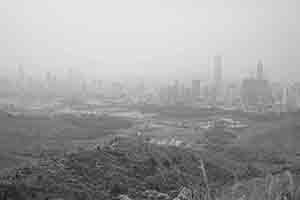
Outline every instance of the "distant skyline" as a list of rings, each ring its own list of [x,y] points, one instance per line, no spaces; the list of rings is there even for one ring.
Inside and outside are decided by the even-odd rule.
[[[106,77],[124,77],[128,76],[155,77],[160,76],[165,77],[191,75],[211,76],[213,55],[223,55],[224,61],[223,70],[225,79],[233,78],[238,79],[255,71],[257,62],[261,59],[264,64],[265,72],[267,77],[276,80],[297,79],[300,73],[300,33],[299,10],[300,6],[297,0],[276,1],[268,0],[241,1],[237,0],[205,0],[201,1],[191,0],[182,1],[178,0],[159,0],[145,1],[137,0],[83,1],[53,0],[49,1],[37,0],[3,0],[0,4],[0,23],[1,27],[0,44],[0,63],[1,69],[14,71],[18,64],[22,64],[30,71],[45,71],[64,72],[68,67],[73,67],[92,75],[96,74]]]

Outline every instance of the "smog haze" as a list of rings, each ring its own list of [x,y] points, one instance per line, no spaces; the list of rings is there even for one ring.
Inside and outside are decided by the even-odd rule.
[[[139,0],[81,1],[55,0],[50,1],[40,0],[5,0],[0,3],[1,44],[0,49],[1,54],[0,66],[4,69],[14,70],[20,64],[32,71],[42,71],[49,70],[59,72],[70,67],[76,68],[88,74],[99,74],[103,76],[135,75],[140,76],[157,76],[198,73],[203,78],[209,73],[212,55],[221,54],[224,58],[224,72],[226,77],[238,77],[254,71],[258,59],[262,59],[264,63],[266,72],[270,78],[283,79],[299,71],[299,36],[300,28],[298,20],[300,17],[297,11],[299,4],[297,0],[278,1],[264,0],[245,1],[233,0],[222,1],[212,0],[205,0],[201,1],[191,0],[182,1],[178,0],[161,0],[143,1]]]

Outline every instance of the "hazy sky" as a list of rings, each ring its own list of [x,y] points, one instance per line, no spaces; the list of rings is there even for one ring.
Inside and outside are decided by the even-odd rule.
[[[25,67],[31,70],[64,70],[68,67],[74,67],[86,72],[99,73],[103,75],[114,74],[154,75],[161,74],[168,75],[189,73],[206,75],[211,61],[210,56],[220,54],[224,56],[224,71],[228,77],[244,74],[254,70],[257,60],[262,59],[269,76],[281,78],[300,75],[300,60],[299,56],[300,48],[300,3],[296,0],[131,0],[0,0],[0,66],[15,68],[17,64],[23,63]]]

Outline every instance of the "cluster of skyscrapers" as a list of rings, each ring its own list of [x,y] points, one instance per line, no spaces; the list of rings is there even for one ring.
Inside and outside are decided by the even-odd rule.
[[[103,81],[99,79],[92,79],[81,76],[82,74],[73,69],[67,70],[64,77],[57,77],[54,73],[46,72],[43,79],[35,79],[27,74],[22,66],[17,67],[16,78],[11,81],[1,79],[0,96],[17,95],[40,97],[59,97],[86,98],[93,97],[106,98],[108,97],[127,104],[139,104],[180,105],[188,105],[210,107],[220,107],[228,109],[239,109],[248,112],[267,112],[271,111],[280,112],[291,112],[300,110],[300,83],[285,84],[276,82],[269,81],[265,76],[263,63],[261,60],[257,63],[255,76],[249,76],[242,80],[234,82],[224,79],[223,72],[227,69],[223,65],[223,57],[218,55],[213,57],[213,65],[212,63],[213,75],[209,81],[198,79],[190,80],[190,83],[184,83],[178,80],[173,81],[173,83],[168,85],[162,86],[157,90],[156,86],[152,85],[146,86],[143,81],[136,84],[136,86],[131,87],[120,81],[112,81],[104,86]]]
[[[0,81],[2,83],[0,87],[0,96],[11,96],[34,97],[38,98],[41,97],[64,97],[68,96],[70,97],[83,96],[90,93],[94,93],[96,94],[100,92],[102,88],[102,80],[96,79],[87,79],[79,72],[75,70],[71,69],[68,70],[64,73],[60,73],[58,77],[57,74],[50,72],[45,72],[43,76],[39,77],[34,76],[27,71],[25,69],[22,65],[19,65],[15,74],[13,74],[10,78],[2,79]]]
[[[214,56],[213,61],[213,78],[208,82],[203,82],[200,80],[192,80],[190,89],[182,85],[177,81],[172,85],[161,89],[160,94],[161,103],[170,105],[179,104],[189,104],[213,107],[221,107],[231,109],[239,109],[248,112],[291,112],[300,110],[300,83],[283,84],[269,81],[265,76],[263,62],[259,60],[256,67],[256,72],[255,76],[250,76],[234,83],[225,81],[223,77],[223,60],[222,56]]]
[[[191,80],[191,86],[187,87],[182,83],[177,80],[173,84],[166,87],[162,87],[160,92],[160,96],[162,103],[169,104],[205,104],[216,105],[223,97],[223,71],[222,73],[223,67],[223,61],[222,56],[215,56],[213,60],[213,70],[214,68],[213,79],[210,85],[201,80],[197,79]]]

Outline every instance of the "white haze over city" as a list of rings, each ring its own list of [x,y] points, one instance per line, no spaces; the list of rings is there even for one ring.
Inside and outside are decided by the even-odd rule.
[[[0,23],[1,27],[0,42],[0,64],[2,71],[9,71],[14,72],[19,64],[23,65],[27,72],[39,72],[52,71],[56,73],[63,73],[69,68],[73,68],[86,74],[103,77],[156,77],[197,76],[203,79],[207,79],[211,73],[212,57],[217,54],[223,56],[225,78],[239,78],[254,72],[257,60],[262,59],[265,67],[266,74],[270,78],[283,80],[287,77],[296,79],[300,69],[300,43],[299,4],[297,0],[276,1],[272,0],[257,0],[251,1],[229,0],[131,0],[100,0],[96,1],[88,0],[50,0],[1,0],[0,5]]]

